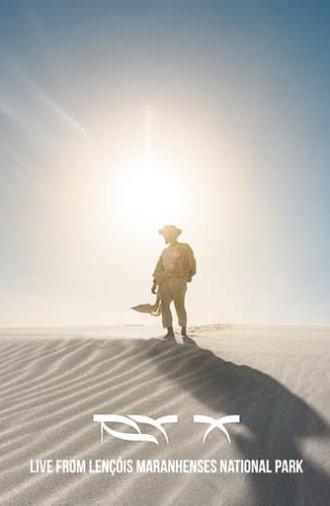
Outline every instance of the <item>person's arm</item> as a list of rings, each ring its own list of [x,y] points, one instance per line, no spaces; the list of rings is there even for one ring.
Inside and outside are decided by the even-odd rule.
[[[187,277],[187,281],[190,282],[192,278],[196,273],[196,262],[192,248],[187,244],[186,247],[186,257]]]
[[[154,295],[156,293],[157,285],[157,277],[159,273],[164,271],[164,269],[162,261],[162,255],[161,255],[158,260],[155,267],[153,274],[153,283],[151,291]]]

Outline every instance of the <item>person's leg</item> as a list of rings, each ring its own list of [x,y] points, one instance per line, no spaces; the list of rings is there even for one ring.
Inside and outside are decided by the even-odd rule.
[[[185,306],[185,297],[187,285],[185,280],[181,278],[172,278],[173,282],[173,293],[174,303],[176,311],[178,318],[178,322],[182,329],[182,335],[186,335],[187,318],[187,314]]]
[[[162,323],[164,328],[167,328],[167,333],[166,337],[174,337],[172,322],[172,316],[170,306],[172,299],[171,288],[168,280],[162,282],[159,288],[159,293],[161,301],[161,305]]]

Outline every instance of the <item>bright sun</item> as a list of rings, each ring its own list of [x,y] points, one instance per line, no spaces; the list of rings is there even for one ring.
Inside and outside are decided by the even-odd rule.
[[[181,218],[183,198],[180,178],[177,173],[173,170],[173,166],[170,171],[164,166],[154,160],[144,158],[140,161],[125,163],[120,169],[116,184],[116,208],[124,220],[128,220],[133,226],[149,226],[156,227],[165,223],[176,222]]]
[[[152,132],[152,120],[151,113],[147,111],[145,117],[143,128],[144,132],[144,142],[136,149],[131,149],[127,147],[116,165],[115,176],[112,180],[111,197],[110,205],[112,216],[112,221],[116,221],[119,228],[125,228],[128,233],[145,230],[149,234],[151,229],[160,228],[163,224],[170,223],[183,224],[185,215],[190,215],[190,210],[188,192],[184,191],[187,184],[183,185],[183,168],[178,160],[172,156],[168,158],[164,149],[158,149],[153,145]],[[128,140],[127,146],[131,145]]]

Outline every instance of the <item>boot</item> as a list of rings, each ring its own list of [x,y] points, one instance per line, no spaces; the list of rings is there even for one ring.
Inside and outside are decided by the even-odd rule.
[[[175,340],[175,336],[174,334],[173,327],[171,326],[167,328],[167,333],[164,337],[164,339],[169,340]]]
[[[186,327],[182,327],[181,334],[183,339],[183,343],[188,344],[192,344],[196,345],[196,343],[192,338],[187,335],[187,332]]]
[[[187,327],[183,326],[182,325],[181,332],[182,337],[186,338],[188,337],[186,328]]]

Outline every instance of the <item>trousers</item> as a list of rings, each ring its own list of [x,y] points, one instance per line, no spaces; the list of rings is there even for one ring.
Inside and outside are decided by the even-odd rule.
[[[173,300],[178,319],[178,322],[181,327],[187,327],[187,314],[185,306],[185,296],[187,287],[187,283],[185,279],[181,277],[169,277],[160,284],[159,289],[159,294],[161,302],[161,310],[163,327],[167,328],[172,326],[172,315],[170,307],[171,303]]]

